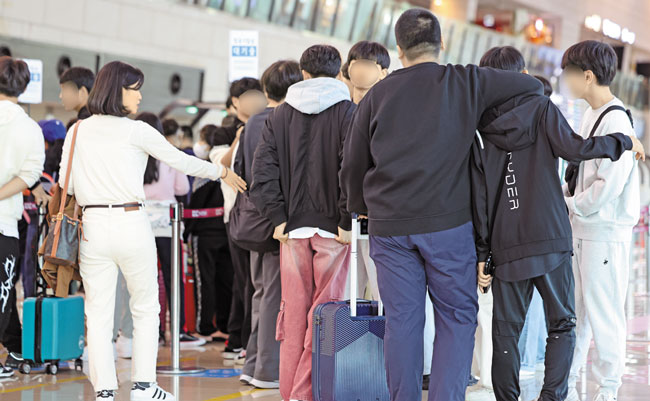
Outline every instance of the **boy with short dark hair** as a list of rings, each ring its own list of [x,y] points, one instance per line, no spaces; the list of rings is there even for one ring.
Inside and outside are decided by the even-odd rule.
[[[90,69],[83,67],[70,67],[62,74],[59,81],[61,89],[59,96],[66,111],[76,111],[78,119],[84,119],[90,116],[87,106],[88,96],[94,84],[95,75]]]
[[[544,302],[549,333],[544,384],[540,400],[549,401],[564,400],[567,394],[567,383],[575,337],[575,315],[573,297],[573,276],[571,266],[571,229],[563,198],[558,170],[558,156],[574,162],[604,156],[616,161],[625,151],[641,144],[634,139],[620,133],[585,139],[574,133],[556,106],[545,95],[517,96],[483,114],[479,128],[483,137],[492,142],[477,140],[472,153],[472,179],[477,250],[479,263],[485,263],[490,255],[495,268],[495,277],[492,284],[494,301],[493,314],[493,352],[492,377],[496,399],[500,401],[517,401],[520,395],[519,380],[520,357],[518,342],[534,289],[538,290]],[[523,56],[515,48],[507,46],[490,49],[481,60],[481,66],[526,72]],[[481,270],[478,283],[485,285],[485,274]]]
[[[305,50],[299,62],[304,80],[289,87],[284,103],[275,108],[266,121],[253,161],[253,180],[250,196],[257,209],[276,226],[274,235],[281,243],[280,265],[282,292],[282,301],[278,321],[276,337],[280,342],[280,393],[284,400],[312,400],[311,373],[312,314],[316,305],[343,298],[349,263],[349,250],[351,217],[346,208],[346,202],[339,185],[339,172],[341,163],[343,143],[355,107],[345,84],[335,78],[340,71],[341,59],[338,50],[328,45],[315,45]]]
[[[20,323],[16,306],[16,292],[15,287],[20,269],[19,263],[20,257],[18,224],[23,214],[23,191],[37,183],[43,169],[45,155],[43,134],[38,124],[29,117],[18,103],[18,98],[25,90],[30,80],[30,72],[26,62],[3,55],[0,59],[0,132],[0,340],[10,353],[7,359],[8,364],[17,359],[13,356],[21,354]],[[0,379],[14,375],[12,368],[4,367],[0,362]]]
[[[348,78],[353,88],[352,91],[352,100],[357,105],[374,84],[385,78],[388,74],[388,68],[390,65],[390,56],[387,49],[381,43],[366,41],[359,41],[349,51],[347,61],[345,64],[346,69],[344,77]]]
[[[571,217],[574,246],[573,272],[576,284],[575,294],[577,321],[576,325],[577,339],[569,383],[570,389],[568,400],[579,400],[575,387],[580,368],[585,364],[591,340],[593,335],[596,351],[592,356],[592,369],[599,387],[595,401],[616,401],[625,365],[626,349],[626,330],[625,303],[628,285],[630,255],[633,229],[640,216],[640,194],[637,162],[627,153],[616,163],[606,160],[588,161],[571,170],[575,174],[567,176],[569,184],[565,189],[566,201]],[[631,119],[622,102],[612,94],[609,86],[614,78],[618,64],[616,54],[609,44],[588,40],[573,45],[565,53],[562,60],[563,76],[573,96],[587,101],[590,107],[585,111],[579,133],[584,137],[592,136],[596,138],[610,132],[621,132],[631,136],[635,135]]]

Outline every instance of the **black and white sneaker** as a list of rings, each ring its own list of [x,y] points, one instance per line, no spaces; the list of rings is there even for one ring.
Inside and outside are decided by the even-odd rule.
[[[102,390],[96,392],[96,401],[114,401],[115,393],[113,390]]]
[[[240,355],[243,350],[243,348],[233,348],[229,346],[226,346],[226,347],[222,353],[223,358],[227,360],[235,360],[239,359]]]
[[[7,357],[5,362],[5,366],[9,368],[16,369],[18,369],[23,362],[25,362],[24,359],[21,354],[13,352],[10,352]]]
[[[180,345],[181,349],[192,348],[202,346],[206,344],[206,340],[202,339],[203,338],[198,338],[186,333],[181,333],[180,336]]]
[[[12,368],[6,367],[1,364],[0,365],[0,378],[6,378],[11,377],[14,375],[14,371]]]
[[[134,383],[132,388],[130,397],[131,401],[144,401],[155,400],[176,401],[175,397],[170,393],[164,390],[157,385],[157,383],[150,383],[149,387],[146,387],[139,383]]]

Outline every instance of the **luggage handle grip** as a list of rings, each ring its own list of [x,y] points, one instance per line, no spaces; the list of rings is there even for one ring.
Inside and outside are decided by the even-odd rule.
[[[350,307],[350,317],[357,317],[357,310],[358,296],[357,292],[358,280],[358,266],[357,262],[358,258],[358,247],[359,227],[358,218],[357,214],[352,216],[351,239],[350,262],[349,274],[350,276],[350,301],[349,299]],[[383,315],[383,304],[380,298],[378,301],[378,314],[379,316]]]

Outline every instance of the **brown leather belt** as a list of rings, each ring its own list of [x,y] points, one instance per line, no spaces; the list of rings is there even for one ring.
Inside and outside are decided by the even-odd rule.
[[[144,205],[141,203],[133,202],[135,203],[130,203],[111,205],[90,205],[84,206],[81,208],[85,211],[86,209],[93,208],[106,208],[110,209],[115,208],[124,208],[126,212],[127,211],[133,211],[138,210]]]

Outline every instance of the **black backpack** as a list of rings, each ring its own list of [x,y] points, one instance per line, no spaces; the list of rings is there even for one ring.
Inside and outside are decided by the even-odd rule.
[[[568,185],[568,189],[571,196],[574,196],[576,187],[579,170],[580,163],[569,162],[565,172],[565,180]],[[589,138],[593,137],[599,125],[606,114],[612,111],[617,110],[624,111],[627,115],[633,128],[634,126],[633,119],[630,110],[618,105],[614,105],[609,107],[600,114],[593,127],[590,133]]]

